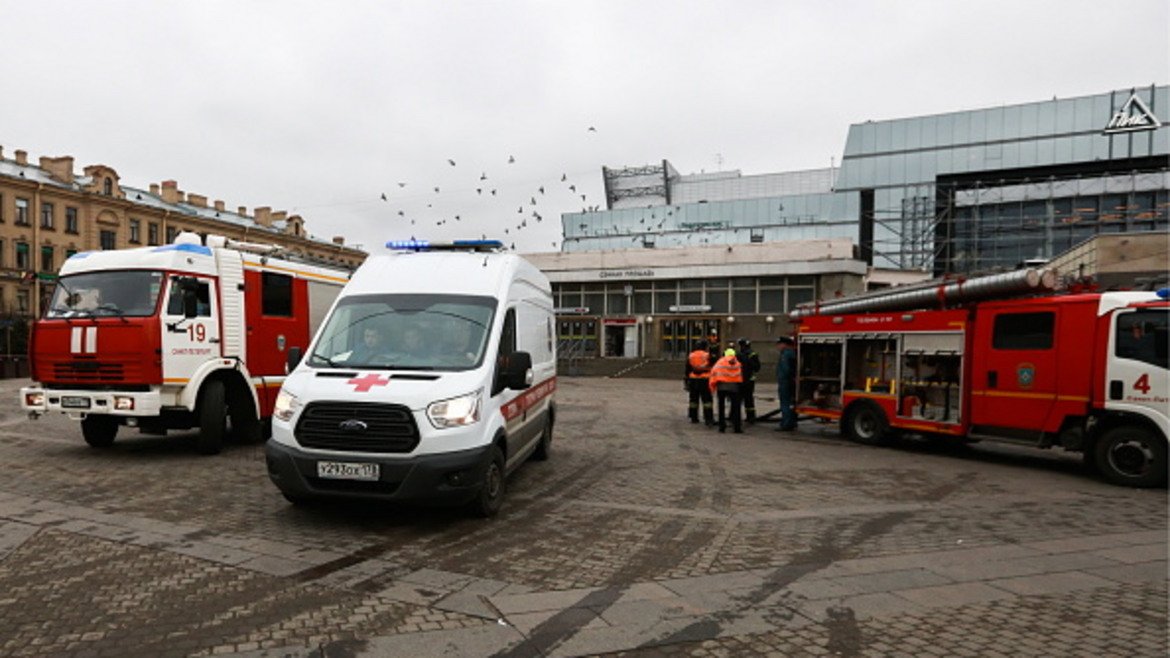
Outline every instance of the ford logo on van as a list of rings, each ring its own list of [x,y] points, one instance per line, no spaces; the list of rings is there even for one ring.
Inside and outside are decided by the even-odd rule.
[[[367,423],[357,419],[349,419],[339,423],[339,429],[348,433],[364,433],[368,428]]]

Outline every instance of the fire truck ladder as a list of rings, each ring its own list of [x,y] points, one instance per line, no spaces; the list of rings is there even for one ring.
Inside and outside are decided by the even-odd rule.
[[[1021,296],[1054,290],[1057,275],[1054,270],[1023,269],[1011,272],[986,276],[967,280],[961,279],[940,280],[855,296],[849,298],[815,303],[799,307],[789,313],[789,317],[794,320],[817,315],[874,312],[884,312],[946,307],[973,301]]]

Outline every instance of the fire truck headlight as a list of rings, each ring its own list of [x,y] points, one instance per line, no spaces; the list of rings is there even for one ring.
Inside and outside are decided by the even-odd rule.
[[[115,396],[114,401],[114,406],[115,410],[129,411],[135,409],[135,398],[123,396]]]
[[[278,419],[285,422],[290,421],[296,410],[301,406],[300,400],[282,389],[279,393],[275,401],[274,406],[273,416]]]
[[[433,426],[439,429],[444,429],[469,425],[479,420],[480,402],[482,388],[472,393],[458,397],[439,401],[430,404],[427,409],[427,415]]]
[[[39,407],[44,405],[44,393],[42,392],[25,393],[25,405],[31,407]]]

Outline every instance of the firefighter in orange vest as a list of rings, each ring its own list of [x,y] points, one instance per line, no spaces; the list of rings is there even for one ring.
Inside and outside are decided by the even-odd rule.
[[[731,422],[735,433],[743,433],[741,417],[741,408],[740,387],[743,381],[743,370],[734,349],[727,349],[722,357],[711,370],[709,381],[710,390],[718,394],[718,426],[721,433],[726,431],[725,403],[730,400],[730,408]]]
[[[700,340],[695,343],[694,350],[689,354],[686,367],[686,383],[689,394],[689,404],[688,409],[689,417],[692,423],[698,423],[698,413],[700,402],[702,405],[704,421],[708,427],[714,424],[712,397],[708,381],[711,368],[708,349],[706,341]]]

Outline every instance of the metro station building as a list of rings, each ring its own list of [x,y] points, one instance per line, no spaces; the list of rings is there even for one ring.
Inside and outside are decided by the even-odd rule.
[[[602,168],[606,206],[562,215],[563,239],[561,253],[527,255],[553,280],[562,339],[587,356],[678,358],[712,328],[726,341],[743,336],[757,341],[791,331],[785,313],[799,303],[940,275],[971,275],[1012,269],[1027,261],[1052,259],[1100,235],[1149,234],[1150,240],[1135,241],[1165,264],[1170,211],[1170,86],[1152,85],[1071,98],[850,125],[838,167],[745,176],[738,171],[683,175],[667,161],[639,167]]]

